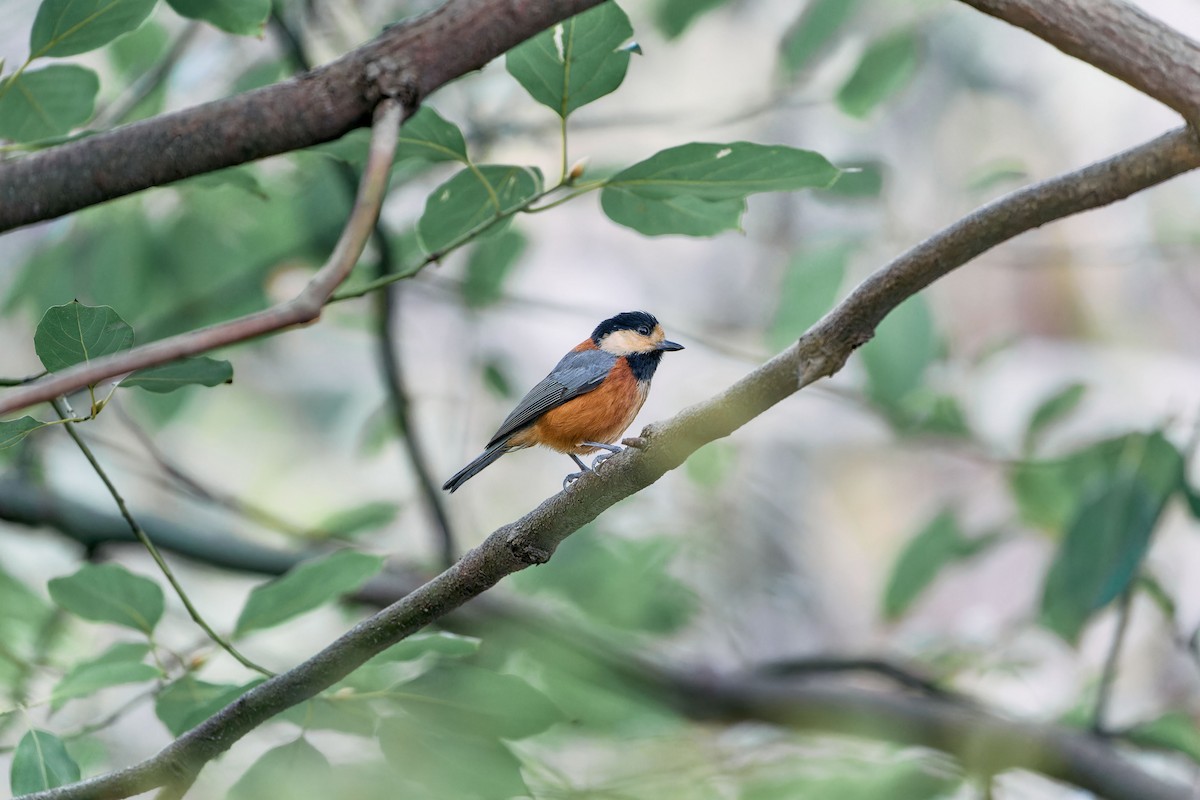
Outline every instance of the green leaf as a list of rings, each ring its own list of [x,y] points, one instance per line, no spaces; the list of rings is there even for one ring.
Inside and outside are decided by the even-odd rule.
[[[1066,535],[1045,578],[1041,609],[1041,620],[1044,625],[1073,644],[1091,616],[1122,593],[1134,578],[1145,554],[1161,508],[1138,475],[1120,474],[1110,481],[1094,487],[1067,528]]]
[[[171,38],[166,29],[155,21],[151,20],[131,33],[117,39],[107,53],[115,69],[125,81],[132,82],[154,67],[166,54],[171,44]]]
[[[385,501],[370,501],[351,508],[340,510],[328,516],[317,525],[318,530],[332,537],[349,537],[385,526],[393,522],[399,510],[397,504]]]
[[[23,72],[0,83],[0,138],[18,142],[36,141],[63,135],[91,118],[100,82],[95,72],[83,67],[69,64],[56,64],[37,70]]]
[[[443,731],[406,717],[397,716],[382,720],[379,730],[379,744],[402,786],[399,796],[411,796],[453,798],[470,798],[474,800],[505,800],[509,798],[532,796],[521,775],[520,763],[507,747],[497,739],[468,732],[454,733]]]
[[[1078,405],[1087,387],[1080,383],[1073,383],[1050,396],[1039,405],[1030,418],[1023,441],[1023,450],[1027,453],[1032,452],[1040,436],[1046,429],[1066,416]]]
[[[1172,623],[1176,620],[1177,606],[1175,600],[1159,580],[1147,571],[1143,570],[1138,575],[1136,581],[1136,588],[1142,590],[1146,596],[1155,604],[1165,620]]]
[[[220,29],[233,34],[255,36],[262,36],[271,8],[271,0],[166,0],[174,11],[184,17],[205,21]]]
[[[667,39],[674,39],[684,32],[698,17],[727,3],[729,0],[660,0],[655,8],[654,19],[659,28]]]
[[[983,548],[999,540],[995,535],[969,539],[964,535],[953,512],[948,509],[943,511],[931,521],[907,544],[897,559],[886,587],[883,604],[884,615],[889,621],[899,618],[948,564],[976,554]]]
[[[544,695],[521,678],[481,668],[450,662],[442,664],[393,690],[398,703],[413,717],[446,730],[507,739],[521,739],[540,733],[563,719],[561,711]]]
[[[11,645],[19,638],[28,638],[32,641],[34,632],[47,622],[53,612],[50,606],[30,589],[7,572],[0,568],[0,637]],[[18,636],[17,629],[27,632],[29,636]]]
[[[925,370],[934,361],[939,345],[928,304],[923,295],[915,295],[899,305],[877,327],[874,338],[860,349],[867,376],[867,393],[872,402],[881,408],[894,414],[902,411],[904,398],[922,385]]]
[[[741,230],[741,217],[745,210],[745,201],[741,199],[710,201],[688,196],[679,196],[663,198],[649,198],[620,187],[605,188],[602,192],[602,207],[607,216],[615,222],[649,236],[676,234],[701,237],[712,236],[727,230]]]
[[[328,758],[303,737],[268,751],[258,758],[230,789],[227,796],[231,800],[261,800],[265,798],[307,798],[332,797],[338,794],[332,784],[332,772]]]
[[[771,349],[778,350],[793,343],[831,308],[843,282],[849,256],[856,246],[850,241],[838,241],[825,244],[797,253],[788,264],[779,293],[779,301],[773,322],[767,333],[767,339]]]
[[[155,367],[151,367],[135,371],[121,382],[121,387],[139,387],[151,392],[165,394],[190,385],[200,385],[208,387],[232,383],[233,379],[233,369],[229,362],[206,357],[197,357],[184,359]]]
[[[859,5],[859,0],[814,0],[807,4],[800,16],[785,34],[781,46],[781,62],[786,70],[795,73],[809,66],[815,57],[828,47],[830,42],[852,16]]]
[[[884,178],[882,161],[866,161],[856,162],[852,161],[846,163],[840,176],[821,197],[839,199],[854,199],[876,197],[882,193]]]
[[[215,684],[199,680],[189,674],[172,683],[160,692],[156,700],[155,712],[173,736],[179,736],[205,720],[263,681],[259,679],[243,685]]]
[[[149,15],[158,0],[42,0],[31,31],[30,40],[31,59],[49,56],[60,57],[78,54],[101,47],[123,34],[135,30]]]
[[[1200,730],[1190,716],[1180,712],[1170,712],[1150,722],[1137,725],[1126,732],[1125,737],[1132,743],[1141,747],[1179,752],[1195,762],[1200,764]]]
[[[132,348],[134,336],[133,329],[109,306],[92,307],[73,301],[66,304],[52,307],[46,311],[35,331],[34,340],[35,350],[46,369],[52,372]]]
[[[1183,487],[1184,496],[1189,510],[1194,518],[1200,519],[1200,493],[1185,480]]]
[[[439,253],[492,225],[499,215],[510,212],[526,204],[542,191],[542,175],[537,169],[513,166],[483,165],[473,169],[464,169],[433,191],[427,199],[424,212],[417,225],[420,244],[428,254]]]
[[[855,117],[864,117],[880,104],[905,86],[916,71],[919,49],[917,38],[911,31],[903,30],[884,37],[872,43],[862,55],[855,70],[838,91],[837,100],[839,106],[845,113]]]
[[[135,574],[116,564],[86,564],[72,575],[50,580],[48,586],[51,598],[61,607],[87,620],[113,623],[151,634],[163,614],[164,598],[162,590],[154,581]]]
[[[1027,524],[1053,531],[1062,531],[1095,486],[1110,483],[1120,472],[1135,468],[1157,505],[1164,504],[1171,494],[1183,487],[1183,460],[1178,450],[1157,431],[1150,434],[1134,433],[1102,441],[1058,459],[1017,462],[1010,474],[1010,482],[1022,518]]]
[[[48,425],[28,415],[14,420],[0,421],[0,450],[14,446],[32,432]]]
[[[32,728],[20,741],[14,753],[10,774],[10,784],[14,795],[21,795],[54,788],[78,781],[81,776],[79,767],[67,752],[63,742],[51,732]]]
[[[457,658],[476,654],[482,641],[476,638],[440,631],[436,632],[414,634],[388,648],[376,656],[371,660],[382,662],[396,662],[414,660],[428,654],[435,654],[442,657]]]
[[[70,699],[89,696],[99,690],[113,686],[150,681],[162,676],[162,672],[158,668],[141,662],[149,651],[149,646],[144,644],[121,643],[115,645],[95,659],[80,663],[70,670],[56,685],[51,696],[51,707],[56,710],[60,708]]]
[[[235,636],[240,636],[250,631],[274,626],[319,607],[357,589],[383,567],[383,557],[364,554],[349,550],[342,550],[322,558],[302,563],[278,578],[253,589],[237,621]]]
[[[511,269],[523,253],[527,244],[526,238],[517,230],[509,229],[497,235],[482,239],[474,245],[467,262],[465,279],[461,288],[464,301],[469,308],[481,308],[496,302],[501,298],[504,281]]]
[[[405,122],[401,129],[395,157],[397,161],[410,158],[422,159],[428,161],[457,161],[465,163],[469,161],[465,140],[458,127],[443,118],[429,106],[422,106],[416,114]]]
[[[506,68],[537,102],[547,106],[564,118],[578,108],[612,92],[619,87],[627,71],[630,53],[621,47],[634,34],[628,18],[618,5],[610,0],[549,29],[510,50],[506,56]]]
[[[747,196],[756,193],[828,186],[840,175],[839,170],[817,153],[788,147],[736,142],[730,144],[692,143],[667,149],[616,174],[602,189],[601,204],[604,212],[614,221],[648,235],[677,234],[707,236],[738,227]]]

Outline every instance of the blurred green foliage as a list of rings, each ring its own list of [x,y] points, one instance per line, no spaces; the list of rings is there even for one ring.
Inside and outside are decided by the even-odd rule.
[[[292,740],[268,750],[234,782],[230,797],[543,797],[811,798],[920,800],[961,796],[964,776],[938,759],[887,748],[858,758],[845,747],[783,734],[747,764],[696,763],[648,776],[633,769],[642,750],[692,751],[702,734],[619,655],[653,656],[659,642],[708,623],[676,531],[659,522],[630,534],[596,523],[565,540],[549,565],[519,573],[511,582],[548,622],[515,625],[499,615],[470,636],[427,630],[383,651],[330,689],[279,717]],[[478,317],[503,304],[539,227],[514,219],[596,191],[609,220],[643,234],[706,237],[740,231],[751,194],[813,189],[833,221],[785,243],[767,309],[750,335],[776,352],[794,342],[858,281],[875,232],[840,222],[839,211],[883,206],[890,161],[868,149],[834,163],[815,151],[753,142],[680,142],[560,181],[525,163],[489,164],[491,131],[477,130],[470,103],[453,107],[463,127],[426,105],[402,127],[393,181],[426,187],[422,211],[383,231],[397,276],[415,277],[427,263],[463,248],[462,280],[449,294]],[[345,177],[362,167],[367,136],[361,131],[309,150],[197,177],[85,210],[40,229],[27,256],[10,262],[2,309],[29,320],[27,347],[50,371],[265,308],[291,276],[307,276],[333,249],[352,201]],[[883,620],[901,623],[942,575],[1019,537],[1050,537],[1056,552],[1042,573],[1020,577],[1043,586],[1036,621],[1072,644],[1124,592],[1146,593],[1171,618],[1175,601],[1147,570],[1146,555],[1173,498],[1200,515],[1200,497],[1186,481],[1184,452],[1162,432],[1116,432],[1101,441],[1053,441],[1074,417],[1090,387],[1071,382],[1038,402],[1004,466],[1015,517],[1000,529],[971,530],[947,507],[922,524],[899,552],[880,597]],[[158,579],[109,564],[88,564],[39,588],[0,568],[0,692],[4,743],[13,749],[9,783],[16,794],[75,781],[85,760],[112,770],[99,732],[43,729],[6,708],[26,704],[32,675],[48,672],[49,709],[106,708],[120,692],[143,691],[169,735],[180,735],[258,684],[213,677],[203,648],[180,659],[159,641],[163,627],[176,623]],[[112,0],[113,15],[88,16],[89,3],[43,0],[31,33],[32,57],[0,74],[0,132],[6,157],[108,124],[108,99],[172,59],[185,30],[169,11],[234,34],[261,36],[273,7],[269,0]],[[831,70],[828,110],[870,123],[897,107],[926,64],[948,56],[927,47],[928,21],[876,19],[878,7],[855,0],[812,0],[778,26],[777,77],[787,91],[807,84],[819,68]],[[862,372],[850,391],[901,440],[918,445],[930,435],[988,448],[942,373],[952,357],[936,304],[918,294],[889,314],[857,356]],[[629,69],[634,30],[621,7],[608,3],[531,39],[507,55],[507,81],[524,89],[532,112],[567,126],[573,113],[644,77]],[[233,634],[289,628],[302,614],[336,604],[384,569],[384,559],[347,548],[249,589]],[[781,502],[741,488],[746,463],[740,445],[720,440],[698,450],[686,464],[687,488],[714,514],[737,502],[766,509]],[[231,364],[205,357],[137,372],[122,384],[171,394],[138,398],[137,416],[159,423],[179,413],[196,388],[230,381]],[[308,528],[370,547],[370,535],[394,522],[398,503],[348,504]],[[1129,741],[1198,758],[1200,735],[1192,718],[1173,712],[1129,729]],[[716,0],[657,0],[650,16],[666,38],[682,36],[701,16],[741,13],[742,5]],[[0,421],[0,448],[36,460],[46,421],[29,416]],[[225,92],[244,91],[277,80],[290,71],[279,55],[230,71]],[[498,348],[479,358],[477,385],[508,399],[521,392]],[[998,159],[966,181],[978,192],[1025,174],[1020,160]],[[403,435],[390,414],[374,413],[363,426],[364,451]],[[331,763],[318,730],[352,736],[361,752],[353,763]],[[170,83],[164,80],[119,116],[124,123],[164,109]],[[590,748],[608,754],[588,777],[559,774],[556,764]],[[90,651],[83,619],[141,638]],[[357,265],[346,292],[378,278],[378,249]],[[108,69],[41,61],[97,49]],[[52,634],[60,622],[71,634],[64,645]],[[280,399],[257,386],[264,407]]]

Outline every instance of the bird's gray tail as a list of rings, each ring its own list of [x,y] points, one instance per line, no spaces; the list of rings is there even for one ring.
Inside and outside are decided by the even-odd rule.
[[[473,477],[508,451],[505,442],[498,442],[473,460],[443,484],[442,489],[452,493],[468,480]]]

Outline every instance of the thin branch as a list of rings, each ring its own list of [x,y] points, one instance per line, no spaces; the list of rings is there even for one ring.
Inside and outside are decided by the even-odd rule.
[[[305,75],[243,94],[143,121],[0,164],[0,232],[52,218],[151,187],[333,140],[369,123],[376,104],[384,97],[400,97],[409,108],[446,83],[478,69],[526,39],[556,23],[599,4],[600,0],[450,0],[436,10],[390,27],[371,42]]]
[[[819,730],[930,747],[954,755],[969,772],[988,776],[1014,768],[1032,770],[1111,800],[1192,800],[1191,787],[1162,780],[1129,764],[1105,741],[1063,726],[1016,721],[953,703],[918,696],[807,685],[773,679],[750,679],[743,676],[705,676],[681,675],[672,679],[681,705],[692,704],[693,717],[706,710],[711,720],[725,722],[748,720],[770,721],[795,728]]]
[[[111,401],[106,407],[111,408],[166,477],[164,485],[177,491],[182,490],[184,496],[218,506],[267,528],[293,536],[311,538],[323,532],[289,522],[268,510],[225,491],[206,486],[167,456],[157,445],[152,438],[125,410],[122,404]],[[96,442],[114,445],[97,437],[89,437]],[[127,456],[134,457],[132,452],[126,451]]]
[[[976,9],[1027,30],[1067,54],[1085,61],[1176,110],[1191,123],[1200,122],[1200,44],[1123,0],[960,0]]]
[[[376,336],[379,347],[379,357],[389,398],[389,405],[435,533],[440,564],[445,568],[453,564],[456,556],[455,538],[443,501],[443,496],[432,476],[420,438],[412,419],[410,402],[399,349],[395,337],[395,316],[398,305],[395,286],[388,286],[378,293],[376,304]],[[390,260],[381,255],[379,276],[388,276]]]
[[[246,657],[210,626],[197,609],[154,543],[138,523],[128,508],[122,496],[87,444],[78,434],[75,422],[66,422],[65,429],[68,434],[106,488],[133,535],[141,542],[173,589],[192,619],[213,642],[244,666],[269,677],[275,674]],[[61,401],[56,401],[53,405],[60,418],[65,420],[69,418]]]
[[[201,29],[201,23],[193,21],[188,23],[171,44],[168,50],[154,66],[135,80],[133,84],[107,108],[100,111],[92,123],[95,128],[104,128],[124,122],[129,115],[165,81]]]
[[[39,800],[123,798],[149,790],[196,771],[271,717],[325,690],[378,653],[486,591],[508,575],[548,560],[560,542],[612,505],[650,485],[702,445],[729,434],[799,389],[840,369],[853,349],[869,339],[879,321],[903,300],[990,247],[1050,221],[1115,201],[1200,165],[1200,145],[1182,129],[1083,169],[1016,191],[985,206],[913,248],[871,276],[794,345],[719,395],[685,410],[666,422],[649,426],[628,448],[515,522],[499,528],[447,570],[391,606],[366,619],[305,662],[257,686],[147,760],[127,768],[33,796]],[[1089,789],[1103,785],[1108,798],[1183,800],[1189,792],[1117,763],[1110,748],[1078,734],[998,720],[990,728],[962,706],[899,698],[789,687],[804,703],[784,703],[778,683],[764,682],[740,696],[728,695],[727,714],[751,707],[766,719],[786,719],[790,725],[819,720],[822,726],[917,742],[958,754],[983,731],[993,731],[998,741],[993,758],[1009,764],[1035,762],[1041,770]]]
[[[874,674],[887,679],[901,687],[917,691],[928,696],[956,702],[971,702],[967,698],[940,685],[935,681],[905,666],[883,658],[812,656],[769,662],[758,667],[755,672],[765,677],[778,678],[836,674],[860,672]]]
[[[1117,608],[1117,625],[1104,664],[1098,689],[1091,726],[1093,733],[1104,736],[1107,732],[1107,711],[1117,674],[1120,653],[1125,637],[1131,612],[1132,600],[1136,583],[1131,583],[1121,595]]]
[[[743,675],[720,678],[725,689],[714,698],[708,683],[717,679],[689,670],[665,668],[603,637],[569,628],[535,608],[523,607],[485,595],[446,619],[449,629],[469,633],[504,631],[504,635],[526,637],[529,647],[559,646],[587,655],[588,663],[603,666],[632,690],[646,692],[648,697],[666,701],[681,713],[696,719],[756,719],[757,710],[744,703],[736,717],[728,711],[732,688],[746,681],[751,688],[768,678],[777,686],[789,686],[793,705],[805,703],[813,690],[826,708],[829,700],[826,688],[809,689],[802,683],[780,681],[780,673],[795,672],[788,665],[768,664],[756,667]],[[1136,767],[1124,764],[1105,744],[1083,739],[1083,763],[1057,769],[1084,769],[1093,781],[1101,785],[1138,780]],[[901,738],[903,732],[884,724],[873,730],[864,722],[855,735],[895,738],[907,744],[931,744],[925,737],[927,715],[920,715],[908,738]],[[953,705],[969,713],[980,712],[980,716],[967,718],[981,722],[985,743],[998,742],[1008,729],[992,730],[997,724],[1006,725],[967,698],[952,697]],[[861,660],[828,657],[802,660],[801,673],[837,673]],[[863,714],[875,701],[890,703],[887,695],[869,691],[841,690],[836,696]],[[378,586],[373,596],[358,599],[382,605],[407,594],[416,583],[401,581]],[[829,716],[789,719],[788,725],[813,730],[844,730],[844,723],[831,712]],[[1042,754],[1030,761],[1028,752],[1007,753],[1007,765],[1040,770]],[[1043,737],[1054,739],[1061,729],[1030,725],[1038,741]],[[226,554],[218,541],[217,552],[185,550],[192,558]],[[938,698],[933,716],[948,714],[947,704]],[[5,510],[5,484],[0,480],[0,514]],[[206,539],[216,532],[192,533],[192,539]],[[262,566],[248,562],[240,567],[253,570]],[[1174,797],[1151,792],[1143,797]],[[1054,752],[1072,745],[1056,745]],[[778,722],[777,710],[768,710]],[[55,502],[73,503],[63,497]],[[1074,783],[1071,776],[1059,776]],[[230,567],[226,561],[216,565]]]
[[[295,298],[264,310],[229,321],[164,339],[71,367],[10,391],[0,401],[0,415],[40,402],[48,401],[77,389],[142,368],[165,363],[316,320],[335,289],[350,273],[370,237],[386,191],[400,124],[414,110],[395,100],[386,99],[379,104],[362,182],[349,218],[329,259]]]
[[[431,474],[421,441],[413,423],[401,356],[396,340],[396,314],[398,303],[395,286],[389,285],[377,294],[375,306],[375,329],[379,352],[379,361],[392,414],[425,507],[431,520],[441,567],[448,567],[455,559],[455,539],[441,493]],[[311,64],[299,37],[276,8],[270,18],[272,25],[282,39],[289,56],[299,70],[311,70]],[[396,273],[396,261],[391,243],[381,220],[376,222],[373,239],[377,250],[376,278],[386,278]],[[357,180],[352,166],[339,161],[339,174],[348,186],[353,187]]]

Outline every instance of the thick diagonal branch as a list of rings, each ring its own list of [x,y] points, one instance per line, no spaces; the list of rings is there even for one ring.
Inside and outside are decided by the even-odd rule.
[[[610,506],[648,486],[705,443],[727,435],[804,386],[839,369],[853,349],[869,339],[879,321],[906,298],[995,245],[1055,219],[1111,203],[1200,165],[1200,147],[1185,128],[1080,170],[1016,191],[983,207],[913,248],[871,276],[789,349],[746,376],[724,392],[646,430],[637,446],[611,458],[600,472],[587,475],[522,518],[495,531],[450,568],[398,602],[362,622],[304,663],[254,688],[144,762],[119,771],[33,796],[39,800],[124,798],[197,771],[266,720],[330,687],[375,655],[486,591],[507,575],[548,560],[559,543]],[[1149,794],[1106,792],[1112,798],[1184,800],[1187,790],[1140,775],[1137,789],[1154,788]],[[956,752],[937,725],[913,727],[923,743]],[[1075,761],[1056,762],[1059,777],[1087,786],[1096,785]]]
[[[0,232],[61,215],[154,186],[330,141],[370,122],[373,109],[383,97],[398,97],[413,106],[443,84],[480,68],[524,40],[555,23],[598,4],[602,0],[450,0],[435,11],[391,27],[374,40],[331,63],[296,78],[233,97],[157,117],[56,147],[26,158],[0,164]]]

